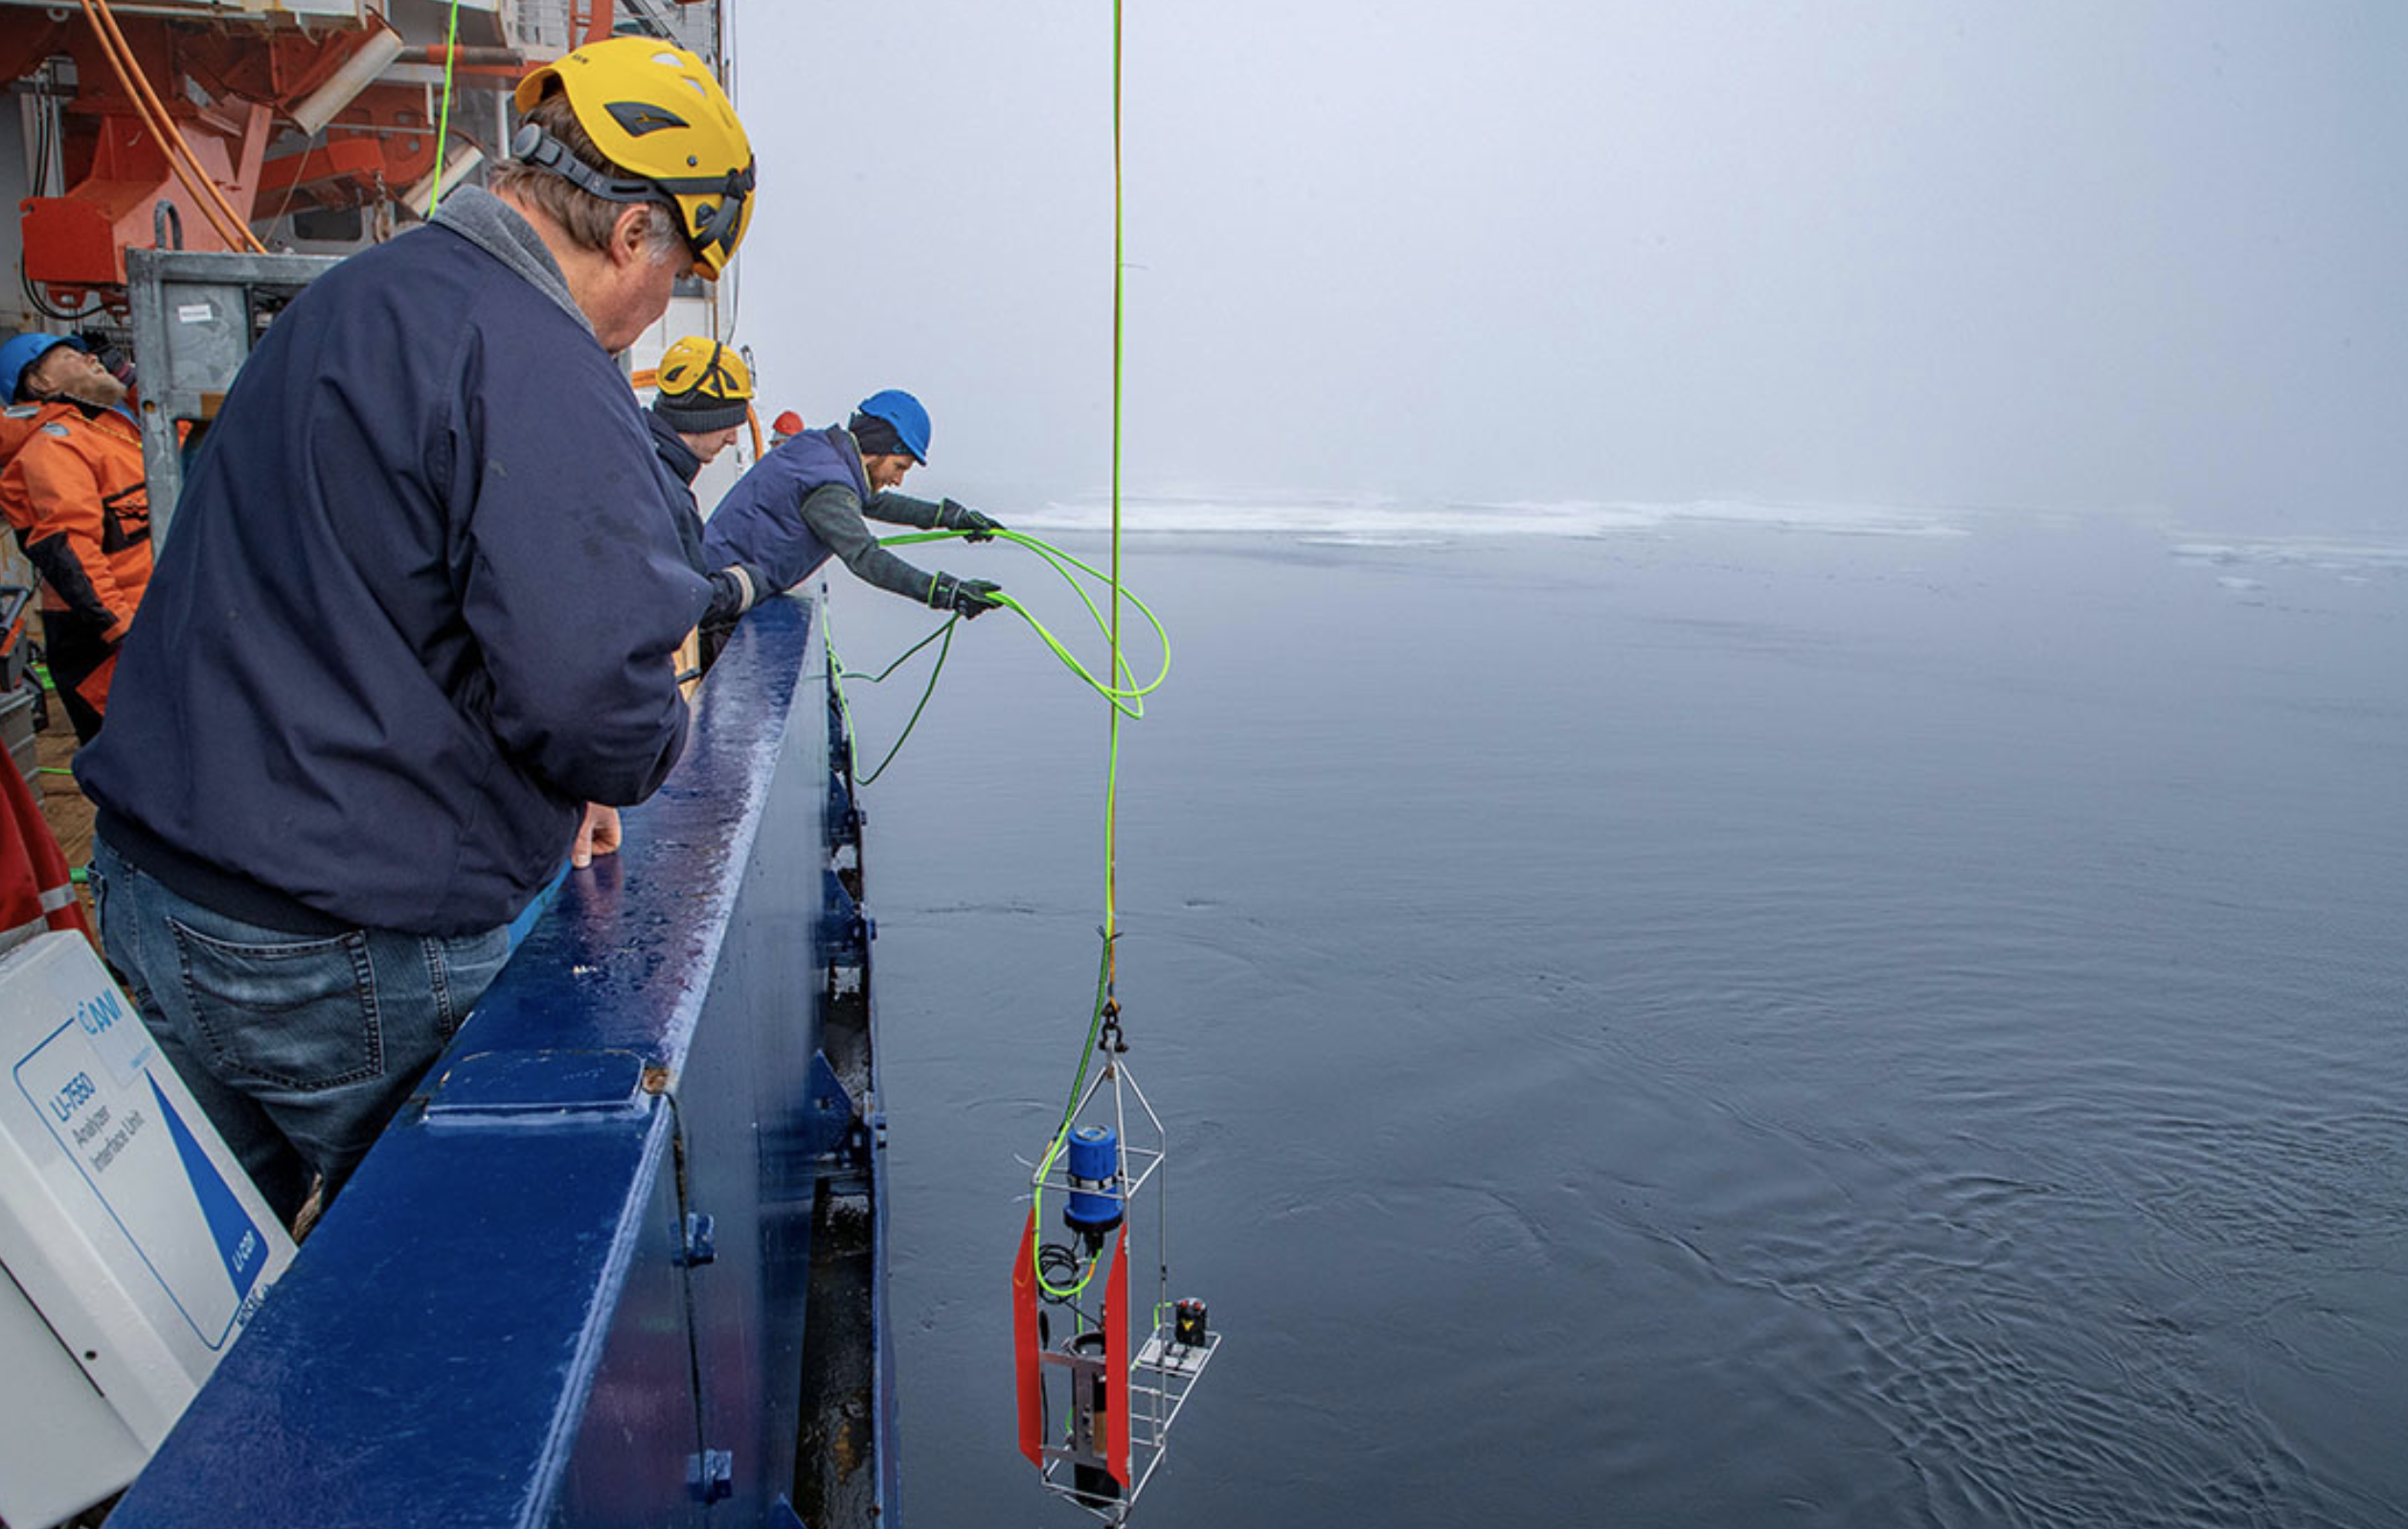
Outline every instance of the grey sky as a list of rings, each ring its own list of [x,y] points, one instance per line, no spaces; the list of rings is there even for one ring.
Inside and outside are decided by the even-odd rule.
[[[2408,529],[2408,6],[2198,0],[1614,4],[1132,0],[1125,20],[1130,491],[1293,491],[1428,500],[1770,498],[2149,510],[2195,526]],[[932,485],[958,492],[1089,494],[1106,481],[1110,344],[1109,4],[940,0],[841,7],[813,0],[738,0],[739,101],[763,160],[762,208],[745,255],[740,337],[755,349],[770,403],[826,421],[875,386],[912,387],[937,415]]]

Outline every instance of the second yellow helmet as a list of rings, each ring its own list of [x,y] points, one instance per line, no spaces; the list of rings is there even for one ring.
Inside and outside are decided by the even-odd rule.
[[[719,342],[706,337],[689,335],[678,340],[667,349],[655,372],[662,393],[679,395],[698,393],[724,401],[745,401],[754,396],[748,368],[738,352]]]
[[[697,55],[667,43],[641,37],[615,37],[582,47],[528,74],[516,86],[513,101],[523,114],[557,88],[601,153],[626,176],[603,176],[532,125],[523,126],[511,145],[512,157],[531,161],[610,201],[659,200],[673,209],[701,276],[716,279],[732,260],[750,223],[756,164],[743,125],[716,79]]]
[[[676,341],[664,353],[655,374],[659,392],[652,407],[678,429],[701,435],[742,422],[754,392],[748,366],[734,349],[703,336],[687,336]]]

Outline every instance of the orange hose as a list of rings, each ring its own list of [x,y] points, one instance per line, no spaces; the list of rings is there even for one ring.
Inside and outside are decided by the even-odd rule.
[[[83,10],[119,80],[169,165],[193,195],[203,215],[229,243],[238,243],[222,199],[212,194],[209,176],[188,152],[178,154],[179,134],[175,133],[162,103],[143,73],[128,44],[103,3],[97,7],[92,0],[81,0]]]
[[[81,0],[112,67],[171,170],[193,194],[201,212],[230,247],[261,249],[242,219],[231,207],[181,134],[145,75],[104,0]]]
[[[201,189],[239,237],[230,241],[248,247],[252,253],[266,254],[265,248],[251,232],[247,220],[234,207],[200,162],[139,66],[132,50],[116,22],[108,0],[92,0],[123,56],[137,86],[148,99],[157,119],[172,144],[172,151],[179,152],[199,178]]]
[[[179,130],[142,71],[109,7],[108,0],[80,0],[122,83],[135,99],[154,138],[184,184],[202,201],[202,211],[228,244],[263,254],[265,249],[222,193]]]
[[[176,156],[150,114],[149,104],[138,91],[124,60],[120,58],[89,0],[80,0],[106,59],[176,178],[181,181],[202,214],[230,245],[239,242],[221,220],[219,213],[197,183],[194,173]]]

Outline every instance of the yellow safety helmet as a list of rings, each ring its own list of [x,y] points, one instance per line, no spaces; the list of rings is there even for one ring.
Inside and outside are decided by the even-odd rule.
[[[673,343],[664,354],[654,374],[658,391],[651,408],[682,434],[706,435],[745,422],[754,392],[748,368],[736,350],[702,336],[688,336]]]
[[[665,352],[656,370],[657,384],[664,395],[698,397],[723,402],[745,402],[754,397],[749,370],[738,353],[716,340],[701,336],[687,336],[676,341]]]
[[[523,124],[511,143],[511,156],[547,170],[596,195],[617,202],[659,201],[672,208],[694,257],[695,274],[715,280],[732,260],[749,224],[756,164],[744,128],[720,85],[697,55],[665,42],[628,35],[592,43],[534,70],[517,83],[513,100],[522,114],[532,109],[557,84],[579,126],[622,176],[597,171],[534,124]]]

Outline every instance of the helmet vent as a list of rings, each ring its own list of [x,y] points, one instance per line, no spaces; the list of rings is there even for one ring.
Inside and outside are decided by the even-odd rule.
[[[689,122],[665,108],[644,102],[624,101],[607,103],[605,109],[615,122],[632,137],[642,137],[649,133],[667,128],[691,126]]]

